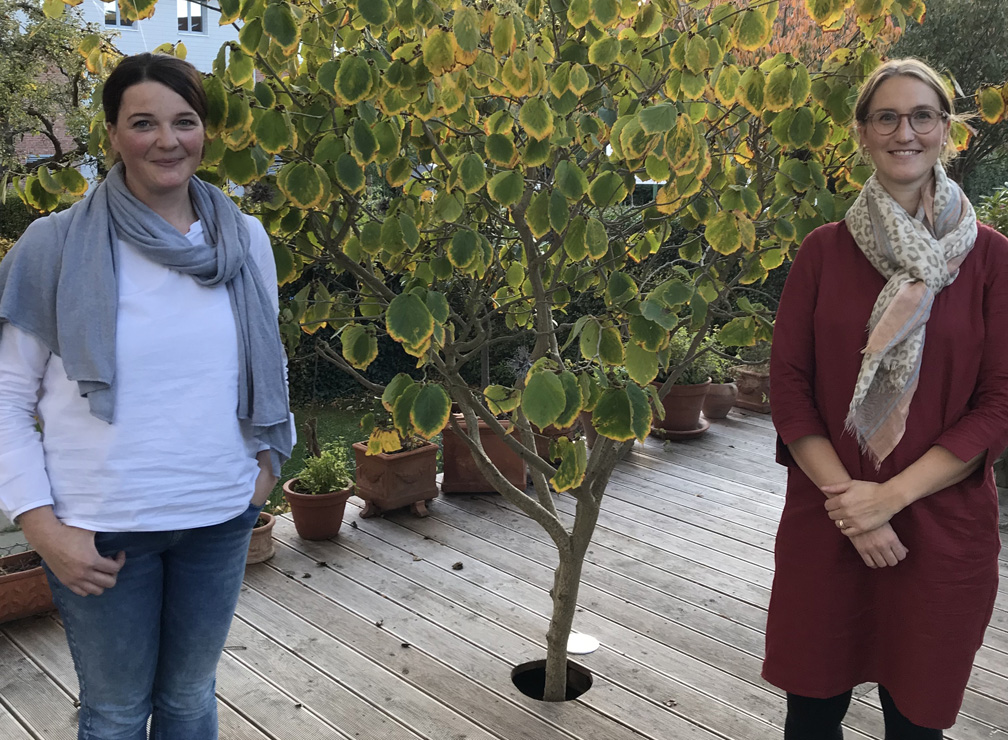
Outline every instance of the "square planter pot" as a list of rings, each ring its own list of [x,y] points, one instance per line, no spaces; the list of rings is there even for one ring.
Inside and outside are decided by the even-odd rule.
[[[356,467],[356,495],[367,503],[360,516],[366,518],[409,505],[413,513],[419,516],[427,516],[426,503],[437,497],[436,468],[437,444],[429,443],[417,449],[393,453],[366,454],[367,447],[364,442],[353,443]]]
[[[770,398],[770,380],[769,369],[765,367],[740,365],[732,368],[738,388],[738,396],[735,402],[736,407],[761,413],[770,413],[771,409]]]
[[[40,564],[28,565],[41,562],[34,550],[0,557],[0,623],[14,620],[37,614],[41,614],[55,609],[50,588],[44,571]]]
[[[479,470],[465,442],[449,426],[444,429],[442,442],[443,454],[443,476],[440,490],[445,493],[484,492],[492,493],[496,491]],[[480,439],[484,449],[499,470],[510,483],[520,490],[526,490],[526,466],[524,460],[515,452],[483,422],[479,421]],[[461,414],[455,414],[461,425],[465,430],[465,421]],[[511,424],[508,420],[502,420],[501,424],[506,428]]]

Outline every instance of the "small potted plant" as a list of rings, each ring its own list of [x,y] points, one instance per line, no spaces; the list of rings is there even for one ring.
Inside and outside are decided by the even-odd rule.
[[[701,410],[714,371],[711,359],[712,355],[707,346],[700,346],[686,364],[667,394],[661,399],[664,410],[664,419],[656,420],[657,424],[652,427],[652,433],[659,438],[670,440],[690,439],[707,431],[709,423],[701,417]],[[687,333],[679,331],[671,336],[667,360],[661,363],[665,370],[661,371],[653,385],[660,386],[667,380],[667,368],[679,368],[689,356],[691,340]]]
[[[709,363],[712,383],[707,389],[702,408],[704,417],[708,419],[722,419],[726,418],[738,395],[738,388],[734,380],[733,368],[738,362],[738,357],[730,358],[724,347],[712,340],[709,344]]]
[[[0,623],[50,611],[55,609],[50,588],[38,554],[33,549],[0,557]]]
[[[264,562],[275,555],[275,546],[272,535],[275,522],[275,518],[273,514],[264,510],[260,512],[252,531],[247,558],[246,565]]]
[[[360,516],[366,518],[406,506],[417,516],[427,516],[426,504],[438,495],[436,478],[438,445],[414,433],[402,433],[396,428],[388,409],[379,405],[373,413],[366,414],[360,422],[361,428],[369,432],[368,441],[354,443],[356,495],[367,503]]]
[[[752,346],[739,348],[739,356],[742,362],[731,369],[738,387],[738,396],[734,406],[761,413],[770,413],[770,375],[769,368],[770,342],[761,341]]]
[[[283,484],[284,494],[289,504],[297,533],[304,540],[323,540],[336,536],[341,526],[347,500],[354,491],[348,447],[341,439],[322,446],[317,455],[306,456],[302,468],[297,475]]]

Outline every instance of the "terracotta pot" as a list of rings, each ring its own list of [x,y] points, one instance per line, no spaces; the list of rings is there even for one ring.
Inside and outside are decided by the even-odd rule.
[[[496,492],[493,487],[480,472],[465,442],[449,426],[443,431],[442,443],[443,475],[440,489],[444,493],[475,492]],[[484,449],[497,468],[511,484],[521,490],[526,489],[526,466],[524,460],[515,452],[482,421],[479,421],[480,440]],[[466,429],[466,421],[460,413],[455,415],[463,430]],[[502,419],[501,424],[507,429],[511,422]]]
[[[712,383],[708,388],[702,407],[703,414],[708,419],[722,419],[726,418],[738,395],[738,386],[734,383]]]
[[[750,366],[740,365],[732,368],[738,388],[738,396],[734,406],[761,413],[769,413],[771,409],[770,402],[770,380],[769,369],[765,366]]]
[[[702,406],[711,382],[709,378],[706,382],[699,384],[673,385],[662,400],[666,418],[657,421],[652,427],[657,436],[672,438],[684,434],[692,435],[702,433],[709,426],[700,417]],[[661,383],[655,381],[653,385],[660,387]]]
[[[272,533],[276,518],[270,513],[264,511],[259,514],[257,526],[253,528],[249,545],[246,565],[264,562],[274,556],[275,548]]]
[[[337,535],[341,526],[347,500],[354,492],[354,486],[351,485],[341,490],[322,494],[305,494],[292,490],[292,486],[296,487],[298,478],[294,477],[283,484],[284,494],[291,507],[291,512],[298,535],[304,540],[322,540],[331,538]]]
[[[409,505],[413,513],[419,516],[427,516],[426,503],[439,495],[436,480],[437,452],[438,446],[431,442],[417,449],[392,453],[381,453],[377,455],[366,455],[367,445],[361,442],[353,444],[356,466],[356,495],[365,501],[366,505],[360,516],[365,518]]]
[[[27,564],[40,561],[35,551],[28,551],[0,557],[0,623],[6,622],[50,611],[55,609],[50,588],[43,568],[38,564],[25,570],[20,570]]]

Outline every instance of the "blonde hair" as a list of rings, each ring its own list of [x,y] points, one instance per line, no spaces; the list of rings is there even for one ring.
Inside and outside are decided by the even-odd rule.
[[[885,62],[873,71],[865,81],[860,89],[854,111],[854,117],[859,127],[866,125],[871,101],[881,84],[892,77],[902,76],[915,78],[928,86],[936,93],[942,111],[948,114],[950,123],[962,119],[955,113],[953,100],[940,75],[928,64],[916,58],[909,57],[900,59],[892,59]],[[945,164],[955,157],[958,153],[952,138],[947,136],[939,159]]]

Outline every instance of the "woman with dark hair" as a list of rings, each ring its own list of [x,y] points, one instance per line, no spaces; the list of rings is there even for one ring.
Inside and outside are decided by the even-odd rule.
[[[875,170],[843,221],[818,228],[801,244],[786,282],[777,315],[771,361],[773,419],[778,432],[778,461],[788,466],[787,494],[775,547],[776,568],[768,616],[764,678],[787,691],[787,740],[841,739],[841,725],[856,684],[877,683],[888,740],[934,740],[955,723],[975,657],[992,614],[998,583],[998,506],[991,466],[1008,441],[1008,239],[978,222],[961,188],[946,176],[942,161],[955,151],[948,138],[955,112],[941,77],[921,61],[908,59],[885,62],[864,83],[854,111],[859,141]]]
[[[69,210],[33,222],[0,266],[0,504],[43,558],[74,661],[80,685],[79,739],[128,740],[148,737],[170,740],[201,740],[217,737],[215,674],[241,586],[250,532],[292,446],[283,349],[278,330],[276,276],[268,238],[259,221],[241,213],[227,195],[195,177],[203,149],[206,101],[199,73],[188,63],[169,56],[142,54],[124,59],[106,81],[103,98],[108,134],[118,160],[106,179]]]

